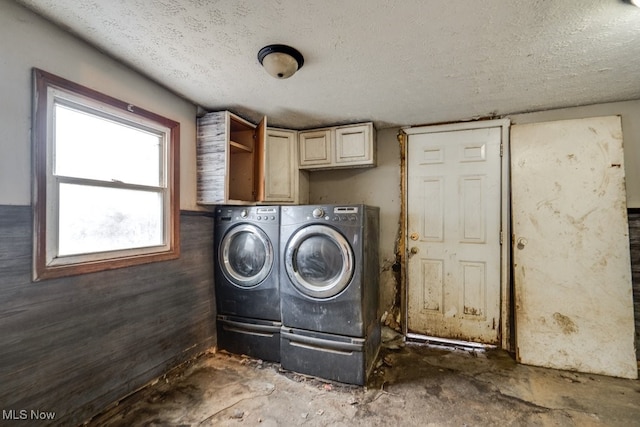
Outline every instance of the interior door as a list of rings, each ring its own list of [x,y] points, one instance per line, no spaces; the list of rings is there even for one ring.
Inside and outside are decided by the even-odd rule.
[[[634,378],[638,375],[634,347],[634,326],[621,125],[619,117],[615,116],[512,126],[511,140],[514,265],[517,358],[525,364]]]
[[[409,134],[407,145],[407,228],[409,253],[407,263],[407,322],[408,332],[431,336],[495,344],[499,339],[501,307],[501,142],[502,128],[498,126],[477,129]]]

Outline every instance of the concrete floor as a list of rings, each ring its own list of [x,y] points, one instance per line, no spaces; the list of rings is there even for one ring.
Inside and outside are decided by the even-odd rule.
[[[125,399],[90,422],[91,426],[332,426],[640,426],[640,381],[546,369],[516,364],[509,354],[498,350],[481,352],[396,343],[384,346],[377,368],[364,388],[327,381],[281,370],[279,365],[223,352],[205,354],[167,374],[158,381]]]

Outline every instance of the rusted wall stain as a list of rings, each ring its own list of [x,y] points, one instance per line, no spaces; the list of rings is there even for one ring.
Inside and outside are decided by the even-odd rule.
[[[381,301],[391,301],[391,304],[383,308],[383,312],[381,319],[383,324],[395,330],[400,331],[400,326],[401,318],[400,314],[401,298],[400,285],[401,281],[400,262],[397,257],[393,260],[389,259],[383,260],[380,280],[382,292]]]
[[[402,316],[406,302],[404,275],[405,260],[404,258],[406,233],[404,223],[406,201],[405,184],[405,149],[406,135],[401,129],[397,135],[397,140],[399,144],[400,158],[400,169],[401,173],[400,180],[401,207],[400,211],[395,251],[395,260],[387,259],[383,264],[381,278],[384,278],[385,287],[387,293],[384,301],[391,300],[392,304],[385,308],[381,317],[381,322],[385,325],[397,331],[402,332],[402,326],[405,320]]]
[[[406,148],[407,136],[405,132],[400,130],[397,135],[400,151],[400,164],[401,174],[400,178],[401,196],[401,204],[399,226],[399,230],[397,242],[396,259],[396,269],[399,287],[397,297],[397,304],[394,308],[398,314],[394,317],[401,323],[406,323],[406,319],[400,320],[401,314],[407,312],[406,289],[406,255],[406,226],[405,222],[406,212],[406,154]],[[406,332],[407,328],[405,324],[403,328]]]

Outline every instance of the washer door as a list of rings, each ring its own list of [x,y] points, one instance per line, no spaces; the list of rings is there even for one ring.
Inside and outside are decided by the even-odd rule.
[[[307,296],[315,298],[329,298],[338,294],[346,288],[352,278],[354,259],[353,252],[348,242],[342,234],[330,227],[322,225],[310,225],[299,230],[291,237],[286,247],[284,255],[286,271],[292,283],[298,291]]]
[[[221,269],[226,278],[233,284],[240,287],[247,288],[256,286],[266,278],[273,266],[274,256],[272,244],[266,234],[259,228],[249,224],[243,224],[230,229],[225,235],[220,244],[219,253],[219,258]]]

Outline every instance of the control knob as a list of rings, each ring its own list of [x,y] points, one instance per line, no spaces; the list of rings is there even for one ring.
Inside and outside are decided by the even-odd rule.
[[[247,209],[243,209],[240,214],[242,218],[247,218],[248,216],[248,211]]]
[[[323,216],[324,214],[324,210],[321,208],[315,208],[312,212],[313,217],[315,218],[319,218]]]

